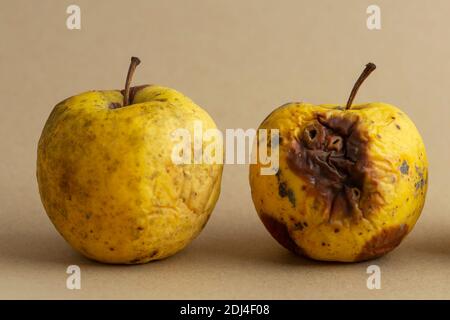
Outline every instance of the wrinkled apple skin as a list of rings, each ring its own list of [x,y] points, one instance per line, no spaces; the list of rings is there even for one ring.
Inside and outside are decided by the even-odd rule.
[[[175,165],[171,160],[172,148],[176,142],[171,139],[171,133],[178,128],[187,128],[193,135],[193,122],[200,119],[204,130],[217,127],[207,113],[182,94],[172,89],[156,86],[132,87],[132,104],[121,108],[123,97],[121,91],[91,91],[66,99],[55,107],[45,125],[38,145],[37,178],[42,202],[49,217],[59,232],[71,246],[89,258],[106,263],[135,264],[168,257],[181,250],[198,235],[206,223],[219,196],[222,170],[222,164]]]
[[[413,228],[424,206],[428,180],[428,164],[424,144],[415,126],[405,113],[394,106],[382,103],[372,103],[352,106],[349,110],[333,105],[313,105],[305,103],[291,103],[274,110],[263,122],[259,128],[280,130],[280,169],[276,175],[260,175],[261,163],[251,165],[249,177],[253,202],[260,218],[268,230],[277,241],[292,252],[318,260],[348,262],[363,261],[381,256],[394,249]],[[347,132],[343,134],[345,150],[341,151],[343,157],[354,157],[348,168],[337,173],[320,159],[335,159],[329,157],[334,152],[310,150],[304,142],[305,130],[310,130],[312,123],[317,123],[318,119],[327,126],[339,124],[352,123]],[[352,139],[360,144],[346,145]],[[357,189],[353,199],[352,188]],[[333,181],[326,177],[338,177]],[[345,183],[339,184],[342,176]],[[315,161],[313,155],[321,158]]]

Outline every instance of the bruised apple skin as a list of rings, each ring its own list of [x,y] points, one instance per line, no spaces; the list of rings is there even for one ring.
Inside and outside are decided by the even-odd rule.
[[[314,105],[306,103],[289,103],[273,111],[260,125],[260,129],[279,129],[280,139],[279,145],[280,165],[276,175],[260,175],[262,165],[258,163],[250,166],[250,182],[253,202],[260,218],[271,235],[284,247],[298,254],[318,260],[348,262],[362,261],[379,257],[394,249],[413,228],[423,209],[427,189],[428,175],[428,164],[424,144],[415,126],[405,113],[391,105],[383,103],[351,104],[352,98],[346,108],[338,105]]]
[[[170,134],[177,128],[187,128],[193,135],[193,124],[195,120],[201,121],[204,128],[216,128],[215,123],[206,112],[182,94],[172,89],[154,85],[129,88],[125,91],[92,91],[83,93],[65,100],[55,107],[46,123],[38,145],[37,176],[42,202],[49,217],[61,235],[78,251],[89,258],[105,263],[138,264],[171,256],[182,249],[198,235],[206,223],[219,196],[222,171],[222,164],[195,164],[177,165],[172,163],[171,156],[173,145]]]

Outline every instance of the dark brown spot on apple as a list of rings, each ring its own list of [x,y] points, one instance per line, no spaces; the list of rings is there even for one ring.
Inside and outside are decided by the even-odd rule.
[[[110,108],[108,109],[117,109],[122,107],[122,104],[120,103],[115,102],[111,102],[108,107]]]
[[[288,188],[285,182],[280,182],[279,185],[279,193],[280,197],[288,197],[288,199],[293,207],[297,206],[296,205],[295,200],[295,195],[292,189]]]
[[[155,257],[159,252],[158,250],[154,250],[150,255],[151,258]]]
[[[291,237],[287,228],[286,225],[280,222],[266,213],[262,212],[259,215],[259,216],[264,225],[269,232],[282,246],[291,251],[297,254],[301,255],[305,255],[303,249],[299,247]]]
[[[147,260],[155,257],[159,252],[158,250],[153,250],[151,253],[144,256],[139,257],[129,261],[130,264],[136,264],[141,263]]]
[[[399,245],[408,232],[408,226],[405,224],[401,224],[401,225],[383,229],[377,234],[370,239],[365,245],[358,256],[357,255],[356,261],[363,261],[376,258],[381,256],[389,252]]]
[[[288,199],[293,207],[297,206],[296,205],[296,202],[295,195],[292,189],[288,187],[286,182],[281,181],[281,170],[280,168],[276,174],[276,175],[278,183],[278,192],[280,197],[285,198],[283,197],[288,197]]]
[[[316,114],[316,118],[306,126],[302,134],[291,142],[291,147],[289,151],[287,161],[291,170],[306,180],[313,188],[308,188],[308,192],[314,192],[324,198],[327,204],[329,213],[329,219],[341,219],[347,216],[359,219],[363,216],[359,206],[360,200],[364,192],[363,188],[368,166],[367,154],[368,142],[368,134],[359,126],[359,116],[347,116],[335,115],[327,117],[321,114]]]
[[[396,128],[399,130],[401,130],[401,127],[397,124],[396,123]]]

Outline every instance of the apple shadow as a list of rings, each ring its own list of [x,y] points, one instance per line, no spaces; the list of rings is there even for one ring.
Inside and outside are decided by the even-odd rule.
[[[29,230],[22,230],[15,228],[14,230],[10,229],[0,232],[0,259],[16,263],[49,264],[58,264],[66,266],[72,264],[92,264],[94,263],[72,249],[57,232],[49,232],[40,228]]]
[[[286,267],[306,267],[317,268],[346,267],[351,264],[346,263],[316,261],[309,258],[297,255],[289,251],[280,245],[264,230],[250,230],[240,229],[233,232],[223,232],[210,230],[207,234],[200,236],[195,242],[189,250],[191,254],[202,260],[214,259],[219,261],[224,265],[227,263],[255,263],[255,260],[260,265],[276,265]]]

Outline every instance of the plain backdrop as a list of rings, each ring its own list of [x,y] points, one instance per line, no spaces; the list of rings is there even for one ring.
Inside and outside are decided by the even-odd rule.
[[[366,26],[366,9],[373,1],[273,0],[109,1],[38,1],[10,0],[1,2],[0,19],[0,153],[0,298],[150,298],[154,299],[213,298],[271,299],[350,298],[450,298],[450,197],[449,193],[450,47],[449,1],[375,1],[381,8],[382,30],[369,31]],[[207,226],[199,237],[184,251],[166,260],[137,266],[110,266],[91,262],[73,251],[52,226],[40,202],[35,175],[36,147],[43,126],[54,105],[65,98],[87,90],[121,88],[131,55],[140,56],[142,63],[134,77],[134,84],[155,83],[172,87],[186,94],[210,113],[220,128],[256,128],[271,110],[289,101],[305,101],[313,103],[345,103],[352,85],[366,63],[373,60],[378,67],[359,92],[355,102],[382,101],[397,105],[413,119],[424,138],[430,163],[430,182],[426,205],[415,229],[394,252],[378,260],[355,264],[320,263],[294,256],[282,248],[272,239],[258,219],[251,200],[246,165],[225,166],[220,199]],[[74,2],[81,7],[81,30],[67,30],[66,25],[66,7]],[[82,273],[81,290],[66,290],[66,267],[79,264]],[[368,290],[366,268],[372,264],[380,265],[382,275],[382,290]]]

